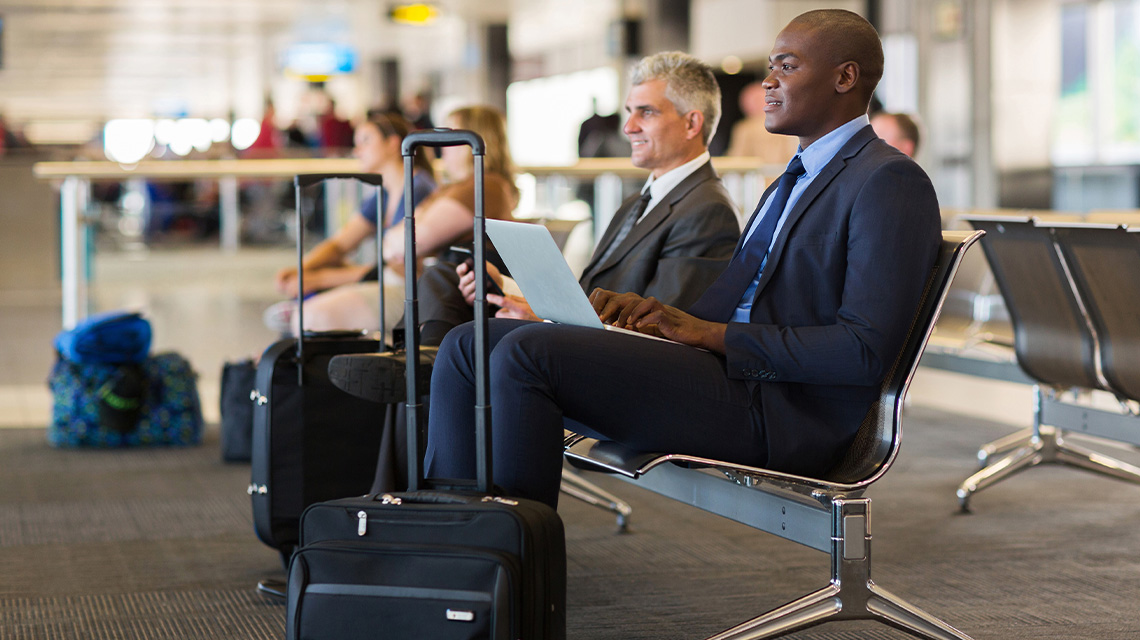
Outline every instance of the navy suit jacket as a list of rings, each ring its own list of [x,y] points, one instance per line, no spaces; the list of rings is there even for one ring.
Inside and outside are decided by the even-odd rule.
[[[815,475],[825,473],[848,448],[901,349],[935,259],[940,240],[940,216],[934,189],[925,173],[912,160],[878,139],[869,125],[857,132],[812,182],[789,213],[769,255],[753,301],[749,323],[729,323],[725,336],[727,376],[749,382],[755,410],[759,410],[768,447],[768,469]]]
[[[695,301],[727,265],[740,234],[735,206],[710,163],[706,163],[679,183],[639,221],[613,253],[603,262],[597,261],[613,241],[626,214],[641,196],[636,194],[625,201],[615,214],[579,281],[588,295],[596,287],[618,292],[634,292],[646,297],[652,296],[667,304],[683,308]]]

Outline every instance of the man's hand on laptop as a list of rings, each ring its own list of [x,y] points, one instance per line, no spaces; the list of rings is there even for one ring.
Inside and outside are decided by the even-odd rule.
[[[633,293],[617,293],[598,288],[591,293],[590,301],[602,322],[648,334],[654,335],[721,354],[725,352],[724,339],[727,324],[709,322],[690,315],[676,308],[663,304],[653,297],[645,298]]]
[[[618,293],[600,288],[596,288],[589,294],[589,299],[600,320],[605,323],[636,331],[635,327],[627,325],[622,318],[622,312],[628,309],[632,309],[645,300],[642,296],[630,292]]]

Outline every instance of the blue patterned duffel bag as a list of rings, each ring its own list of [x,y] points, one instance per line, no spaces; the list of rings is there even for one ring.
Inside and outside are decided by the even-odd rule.
[[[200,442],[203,422],[195,374],[188,361],[179,354],[171,352],[148,357],[139,364],[77,363],[61,356],[57,359],[48,381],[53,397],[53,417],[47,433],[49,443],[56,447],[109,447],[196,444]]]

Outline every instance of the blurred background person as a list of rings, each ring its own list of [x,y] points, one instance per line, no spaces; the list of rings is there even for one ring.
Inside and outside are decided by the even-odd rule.
[[[416,206],[416,259],[444,257],[450,261],[463,260],[448,253],[448,246],[472,243],[473,234],[475,187],[472,158],[468,147],[448,147],[443,149],[442,158],[447,184]],[[501,112],[492,107],[474,106],[458,109],[447,117],[447,127],[473,130],[483,138],[486,144],[484,187],[486,218],[510,219],[518,200],[518,191],[514,184],[514,169],[507,142],[505,120]],[[360,282],[364,269],[347,272],[357,277],[357,281],[341,285],[305,300],[305,330],[320,331],[343,329],[377,330],[379,326],[378,289],[374,282]],[[385,286],[385,326],[391,329],[403,315],[404,225],[395,223],[403,220],[402,216],[388,225],[382,251],[388,266],[383,275]],[[398,140],[385,141],[383,156],[395,163],[392,179],[385,174],[384,183],[402,192],[402,158],[399,145],[409,126],[401,119],[405,127]],[[289,274],[284,270],[285,293],[295,292],[296,286],[288,288]],[[427,167],[426,154],[416,153],[417,163]],[[308,262],[306,268],[306,291],[317,291],[318,287],[309,287]],[[355,231],[360,236],[376,233],[371,226],[367,232]],[[295,332],[297,319],[291,314],[289,320]],[[316,256],[318,247],[311,252],[311,257]]]
[[[0,112],[0,156],[3,156],[15,149],[27,148],[31,146],[27,141],[20,130],[14,127],[8,123],[4,115]]]
[[[339,231],[313,248],[303,259],[306,303],[306,328],[321,330],[339,327],[379,328],[378,289],[375,281],[380,275],[375,265],[350,263],[347,257],[367,239],[375,237],[378,225],[376,195],[368,188],[369,193],[358,215],[353,216]],[[381,174],[383,187],[380,205],[385,230],[401,225],[405,214],[404,191],[404,169],[400,146],[411,126],[398,114],[376,113],[356,128],[353,152],[359,162],[361,172]],[[278,290],[293,299],[273,305],[265,314],[266,324],[277,331],[284,332],[291,330],[295,313],[298,282],[296,266],[282,268],[276,275],[275,283]],[[418,205],[437,188],[431,163],[417,154],[413,185],[413,198]],[[402,314],[403,281],[396,277],[390,288],[386,279],[386,314],[395,318]]]
[[[405,100],[404,109],[404,113],[415,129],[432,129],[434,126],[431,116],[431,103],[430,94],[426,91],[421,91],[412,95]]]
[[[416,213],[416,258],[422,262],[427,257],[434,257],[451,262],[462,262],[467,256],[447,255],[448,246],[470,244],[473,239],[474,201],[475,180],[473,174],[473,162],[469,147],[454,146],[441,148],[441,158],[447,184]],[[489,219],[513,219],[512,213],[518,202],[519,192],[515,184],[515,169],[508,145],[505,116],[495,107],[478,105],[459,108],[448,115],[445,123],[448,128],[473,130],[485,141],[484,176],[485,215]],[[403,227],[397,227],[384,240],[384,256],[394,270],[405,261]]]
[[[740,94],[739,103],[744,118],[733,125],[727,155],[737,157],[752,157],[759,158],[762,164],[777,164],[786,165],[796,151],[798,143],[795,137],[775,134],[768,131],[764,124],[764,111],[766,92],[761,81],[755,81],[745,86]]]
[[[277,157],[284,144],[284,136],[275,123],[276,113],[272,99],[266,98],[264,102],[263,113],[258,136],[249,146],[242,155],[247,158],[268,158]]]
[[[914,118],[904,113],[892,113],[881,111],[872,115],[870,122],[873,129],[878,136],[890,145],[912,158],[917,154],[920,137],[919,128]]]
[[[353,147],[354,133],[352,125],[347,121],[340,118],[337,114],[335,100],[330,97],[319,120],[320,134],[320,146],[326,156],[339,156],[345,151]]]

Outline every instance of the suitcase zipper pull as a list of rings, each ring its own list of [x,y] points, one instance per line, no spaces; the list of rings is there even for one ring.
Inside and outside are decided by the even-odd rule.
[[[358,527],[357,532],[358,536],[363,536],[366,534],[367,526],[367,514],[364,510],[360,510],[357,515],[358,521]]]

